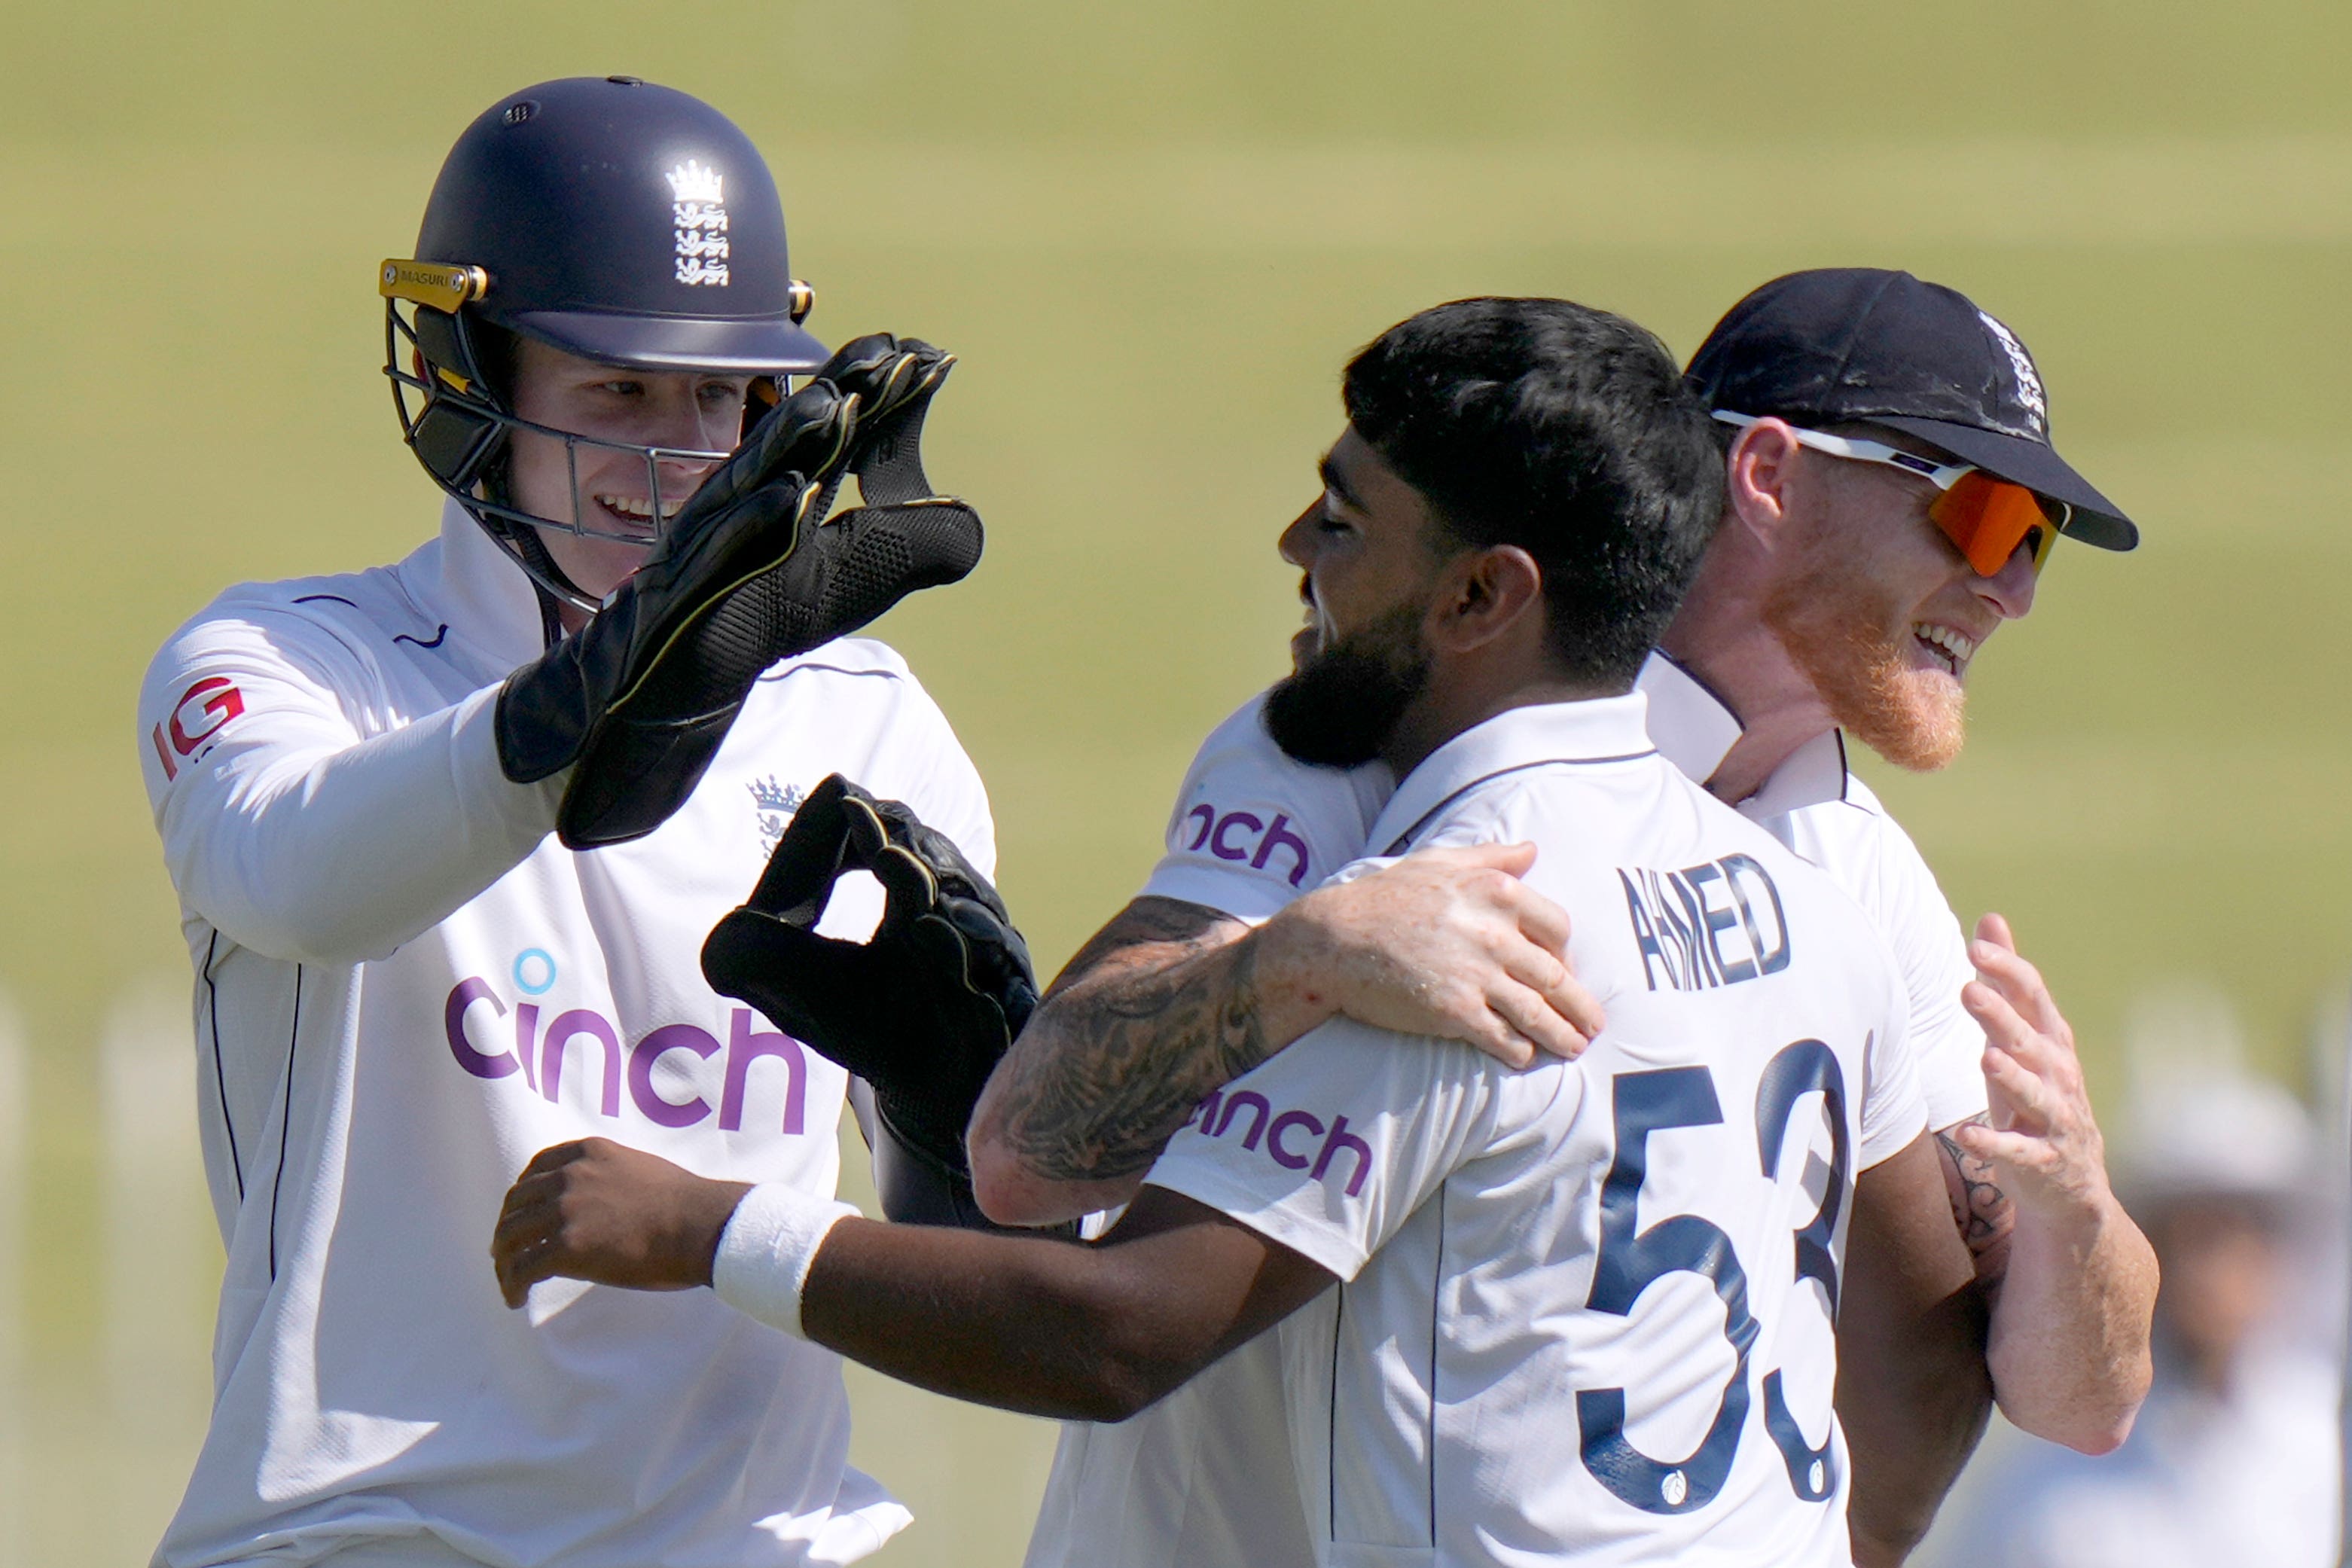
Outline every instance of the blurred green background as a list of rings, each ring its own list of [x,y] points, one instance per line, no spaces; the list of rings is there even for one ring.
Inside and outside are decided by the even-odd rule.
[[[1412,5],[1332,0],[1200,0],[1167,6],[923,0],[412,5],[17,3],[0,24],[0,473],[6,476],[0,981],[21,1016],[21,1073],[0,1132],[26,1163],[0,1235],[0,1556],[23,1563],[141,1562],[176,1500],[204,1415],[212,1243],[183,1101],[151,1102],[184,1043],[184,957],[137,777],[132,695],[159,639],[226,584],[389,561],[433,528],[437,498],[397,441],[382,378],[374,262],[407,251],[438,159],[468,119],[508,89],[551,76],[631,71],[696,92],[731,112],[769,153],[826,336],[888,327],[950,344],[965,362],[933,422],[933,473],[985,510],[991,555],[969,584],[915,601],[884,625],[945,705],[994,791],[1007,894],[1051,965],[1139,884],[1182,764],[1205,728],[1283,667],[1296,591],[1272,539],[1309,495],[1347,353],[1411,310],[1469,292],[1560,293],[1629,313],[1685,353],[1746,289],[1800,266],[1896,265],[1962,289],[2019,330],[2043,368],[2062,447],[2144,525],[2137,556],[2061,550],[2037,611],[1979,659],[1969,752],[1945,776],[1880,782],[1965,912],[2000,906],[2060,986],[2105,1104],[2121,1094],[2123,1022],[2137,996],[2209,978],[2242,1010],[2258,1064],[2294,1079],[2352,955],[2346,529],[2352,182],[2351,11],[2317,1],[1981,0],[1969,7],[1666,0]],[[884,1564],[1014,1562],[1042,1480],[1051,1431],[858,1379],[859,1455],[919,1508]]]

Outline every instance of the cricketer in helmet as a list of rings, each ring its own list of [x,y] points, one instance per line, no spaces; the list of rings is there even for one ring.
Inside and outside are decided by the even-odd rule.
[[[986,791],[937,707],[891,648],[850,634],[911,589],[955,580],[978,559],[979,519],[922,476],[919,426],[951,356],[880,333],[828,353],[799,326],[810,296],[790,275],[779,199],[759,153],[725,117],[687,95],[625,78],[546,82],[503,99],[465,131],[434,186],[416,256],[381,264],[391,372],[409,442],[446,496],[436,535],[392,565],[229,589],[173,634],[141,692],[141,764],[190,942],[206,1172],[227,1254],[217,1333],[218,1394],[203,1451],[157,1563],[783,1564],[854,1561],[906,1523],[907,1510],[848,1464],[840,1369],[704,1296],[573,1296],[526,1320],[483,1281],[480,1236],[517,1170],[551,1138],[601,1134],[706,1171],[835,1190],[846,1074],[703,979],[703,935],[755,885],[797,805],[835,772],[919,811],[979,878],[993,868]],[[920,1213],[919,1164],[891,1165],[890,1129],[877,1127],[877,1180],[893,1214]],[[830,932],[877,918],[879,892],[836,900]],[[852,477],[862,505],[834,514],[830,502]]]
[[[406,439],[426,470],[562,605],[592,610],[700,479],[777,399],[779,378],[818,370],[827,350],[803,328],[814,291],[791,273],[781,200],[760,153],[731,121],[687,94],[627,78],[547,82],[487,110],[452,148],[428,201],[414,259],[386,259],[378,288],[386,303],[387,372]]]

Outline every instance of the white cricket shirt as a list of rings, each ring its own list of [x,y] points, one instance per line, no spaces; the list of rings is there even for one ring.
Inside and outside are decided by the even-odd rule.
[[[909,1517],[876,1482],[846,1467],[847,1408],[836,1357],[731,1311],[708,1291],[654,1294],[550,1281],[517,1312],[501,1304],[486,1250],[505,1189],[536,1151],[594,1134],[652,1151],[706,1175],[835,1192],[844,1072],[703,982],[698,953],[709,927],[749,892],[802,795],[833,771],[910,805],[987,870],[994,847],[984,791],[941,715],[889,648],[842,640],[766,673],[688,804],[646,839],[579,854],[551,836],[561,781],[518,787],[500,773],[491,728],[497,683],[542,647],[537,605],[524,574],[452,504],[437,537],[394,567],[230,590],[171,637],[147,674],[139,719],[145,776],[194,962],[199,1110],[207,1174],[228,1254],[215,1346],[216,1408],[191,1483],[157,1556],[173,1568],[230,1563],[308,1563],[341,1551],[585,1568],[846,1563],[872,1552]],[[837,897],[827,929],[861,935],[879,914],[878,889],[865,878]]]
[[[1404,780],[1370,835],[1396,850],[1531,839],[1540,854],[1527,880],[1571,913],[1570,961],[1611,1018],[1582,1058],[1515,1072],[1453,1042],[1392,1036],[1342,1019],[1321,1027],[1203,1102],[1148,1178],[1223,1211],[1314,1260],[1346,1282],[1279,1326],[1290,1436],[1307,1528],[1325,1565],[1736,1563],[1844,1568],[1846,1458],[1832,1410],[1834,1302],[1855,1173],[1910,1143],[1927,1125],[1906,1046],[1908,999],[1894,959],[1854,902],[1775,838],[1717,802],[1654,752],[1635,696],[1513,710],[1454,738]]]
[[[1280,1347],[1271,1331],[1236,1349],[1124,1424],[1065,1423],[1024,1568],[1280,1568],[1314,1561],[1291,1463]],[[1192,764],[1167,827],[1167,850],[1141,895],[1181,900],[1256,924],[1357,858],[1394,784],[1380,763],[1349,771],[1314,767],[1288,759],[1268,738],[1260,721],[1262,694],[1213,730]]]
[[[1900,964],[1910,1001],[1912,1049],[1932,1129],[1944,1130],[1986,1111],[1989,1100],[1981,1065],[1986,1036],[1960,1005],[1960,991],[1975,975],[1959,921],[1914,843],[1863,781],[1849,770],[1843,733],[1833,729],[1800,746],[1738,809],[1829,876],[1867,912]],[[1708,779],[1741,733],[1739,723],[1724,703],[1672,658],[1654,653],[1638,684],[1650,701],[1649,732],[1662,752],[1695,781]]]
[[[1297,1568],[1314,1560],[1297,1518],[1275,1335],[1242,1346],[1167,1398],[1122,1425],[1066,1423],[1025,1568]],[[1843,739],[1832,731],[1799,749],[1740,810],[1831,875],[1870,915],[1901,963],[1910,998],[1912,1054],[1932,1127],[1948,1128],[1985,1110],[1981,1032],[1958,1004],[1959,987],[1973,976],[1958,920],[1911,840],[1845,763]],[[1366,851],[1394,781],[1381,763],[1346,772],[1309,766],[1285,756],[1263,730],[1261,693],[1218,726],[1202,744],[1182,784],[1167,830],[1166,851],[1141,894],[1185,900],[1256,923]],[[1703,783],[1742,732],[1729,709],[1668,658],[1654,654],[1640,675],[1652,742],[1687,775]]]

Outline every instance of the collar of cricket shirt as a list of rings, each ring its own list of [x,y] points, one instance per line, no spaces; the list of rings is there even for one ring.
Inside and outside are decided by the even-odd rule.
[[[1549,765],[1619,763],[1657,753],[1645,725],[1646,699],[1637,690],[1622,696],[1570,702],[1534,704],[1507,710],[1458,734],[1437,748],[1405,777],[1374,825],[1367,842],[1380,854],[1402,854],[1436,815],[1471,789],[1507,774]]]
[[[1743,728],[1727,705],[1691,672],[1665,654],[1653,652],[1643,668],[1635,689],[1648,698],[1648,731],[1656,749],[1694,782],[1706,783],[1739,738]],[[1844,798],[1848,771],[1842,731],[1832,728],[1800,745],[1751,796],[1735,805],[1744,816],[1759,822],[1808,806]]]
[[[460,637],[502,670],[539,658],[546,647],[537,594],[523,569],[455,500],[445,500],[440,530],[436,579],[430,584],[434,613],[455,626]]]

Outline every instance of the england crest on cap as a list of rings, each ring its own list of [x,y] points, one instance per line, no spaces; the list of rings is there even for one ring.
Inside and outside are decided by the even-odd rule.
[[[2014,374],[2017,397],[2031,417],[2036,428],[2047,438],[2047,413],[2045,395],[2036,367],[2019,339],[2001,322],[1988,312],[1979,310],[1978,315],[2004,353]]]

